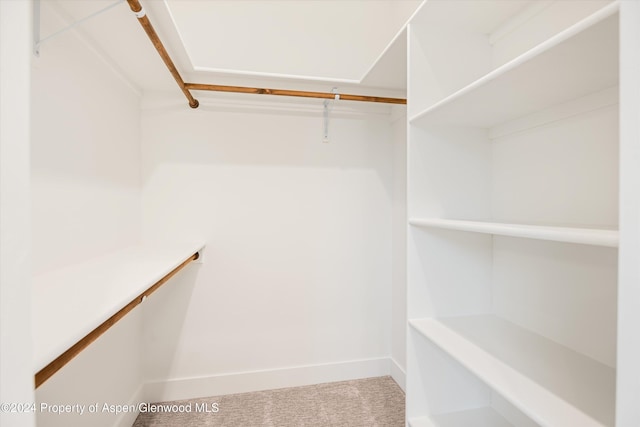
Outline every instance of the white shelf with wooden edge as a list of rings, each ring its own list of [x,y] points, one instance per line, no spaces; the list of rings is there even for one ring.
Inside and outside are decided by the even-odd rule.
[[[409,225],[421,227],[445,229],[505,236],[562,242],[609,247],[618,247],[618,230],[582,228],[547,226],[536,225],[473,221],[430,218],[409,218]]]
[[[411,419],[408,421],[409,427],[503,427],[515,427],[493,409],[489,407],[482,407],[461,411]]]
[[[570,426],[593,427],[613,426],[615,417],[615,395],[616,373],[614,369],[543,337],[493,315],[476,315],[463,317],[414,319],[409,321],[411,327],[435,344],[533,420],[543,426]]]
[[[614,2],[512,60],[409,118],[409,123],[416,126],[449,125],[468,127],[490,128],[526,115],[618,85],[618,25],[617,14],[620,3]]]
[[[62,269],[35,276],[33,280],[32,303],[32,328],[34,348],[35,383],[37,388],[131,310],[188,264],[198,258],[204,249],[204,243],[172,243],[149,243],[133,246]]]

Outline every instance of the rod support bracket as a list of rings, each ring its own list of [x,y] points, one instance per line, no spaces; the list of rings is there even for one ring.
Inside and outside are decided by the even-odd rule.
[[[133,11],[137,19],[141,19],[146,16],[146,12],[144,8],[141,7],[140,10],[136,11]]]

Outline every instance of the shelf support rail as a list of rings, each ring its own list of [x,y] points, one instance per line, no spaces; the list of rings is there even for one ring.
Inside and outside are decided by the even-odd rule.
[[[197,108],[200,104],[191,94],[189,90],[226,92],[256,94],[284,96],[326,99],[338,99],[350,101],[396,104],[404,105],[408,102],[403,98],[382,97],[362,95],[346,94],[339,94],[335,92],[318,92],[262,88],[235,86],[193,83],[185,83],[166,50],[163,44],[146,15],[146,13],[140,4],[139,0],[127,0],[131,9],[135,14],[146,33],[180,88],[188,100],[190,108]]]
[[[107,320],[102,323],[42,369],[35,374],[35,388],[40,386],[81,352],[138,305],[192,261],[198,260],[200,253],[196,252],[171,271],[158,281],[148,288]]]

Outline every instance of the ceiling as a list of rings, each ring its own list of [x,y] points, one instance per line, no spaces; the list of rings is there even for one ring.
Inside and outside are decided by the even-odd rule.
[[[406,41],[400,32],[409,18],[420,4],[418,0],[140,0],[149,18],[185,81],[204,83],[255,86],[269,84],[273,87],[304,90],[328,90],[332,86],[345,87],[366,86],[384,97],[388,91],[404,91],[406,87]],[[175,83],[127,4],[122,0],[118,4],[75,26],[72,31],[103,57],[108,64],[140,90],[177,90]],[[41,39],[118,2],[113,0],[41,0]],[[62,43],[63,36],[46,41],[41,48],[41,54],[46,55],[46,43]]]
[[[402,1],[340,0],[269,1],[253,0],[234,1],[166,0],[168,8],[194,69],[202,71],[242,72],[247,74],[274,75],[314,80],[358,83],[410,16],[419,2]]]

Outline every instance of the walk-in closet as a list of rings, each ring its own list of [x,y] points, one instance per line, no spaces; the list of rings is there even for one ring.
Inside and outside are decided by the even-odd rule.
[[[0,0],[0,426],[15,427],[321,426],[414,427],[640,427],[640,0]]]

